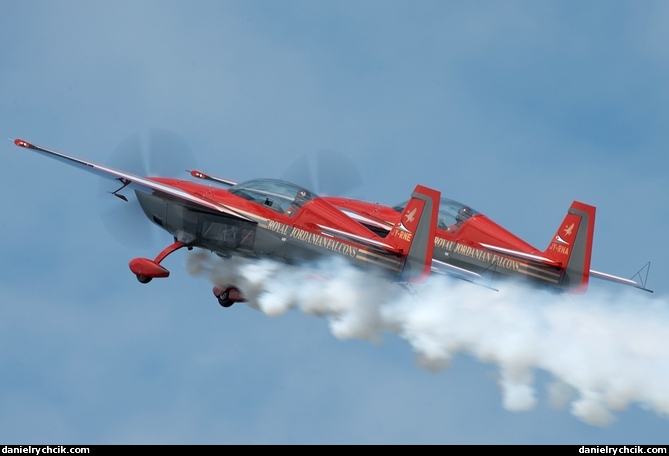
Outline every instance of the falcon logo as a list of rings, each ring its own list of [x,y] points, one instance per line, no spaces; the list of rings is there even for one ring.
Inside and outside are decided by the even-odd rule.
[[[571,236],[572,233],[574,228],[574,223],[573,223],[569,226],[564,228],[565,236]]]
[[[407,222],[413,222],[415,218],[416,210],[417,210],[415,207],[414,209],[405,215]]]
[[[572,235],[575,225],[575,223],[571,223],[570,225],[565,225],[563,229],[561,230],[564,232],[564,236],[567,237]],[[558,234],[556,234],[554,241],[555,242],[559,244],[568,245],[569,245],[569,242],[565,240]]]

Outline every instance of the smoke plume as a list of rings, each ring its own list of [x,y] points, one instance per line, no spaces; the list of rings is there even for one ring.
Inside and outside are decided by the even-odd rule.
[[[200,251],[190,254],[187,267],[191,275],[206,275],[218,287],[234,284],[243,292],[249,306],[275,318],[293,309],[327,319],[333,335],[341,340],[353,338],[381,343],[385,334],[396,334],[408,342],[416,353],[418,366],[433,371],[447,369],[455,355],[465,354],[498,367],[503,406],[510,411],[530,411],[537,403],[534,375],[538,371],[548,372],[554,379],[548,387],[550,405],[568,409],[579,419],[591,425],[604,426],[615,420],[615,413],[637,404],[664,417],[669,416],[669,304],[665,299],[648,297],[637,290],[618,290],[614,295],[592,290],[581,296],[554,295],[509,284],[497,292],[454,279],[434,277],[411,293],[397,284],[334,260],[306,266],[290,266],[273,261],[254,261],[237,258],[225,260]]]

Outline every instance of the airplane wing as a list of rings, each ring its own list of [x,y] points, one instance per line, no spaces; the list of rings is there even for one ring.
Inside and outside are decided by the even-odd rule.
[[[229,207],[201,196],[191,194],[180,189],[143,177],[68,155],[36,145],[20,139],[13,140],[15,145],[35,151],[41,154],[92,173],[105,178],[121,182],[125,187],[148,193],[158,192],[189,203],[204,209],[212,210],[219,213],[224,213],[233,217],[249,221],[253,221]]]

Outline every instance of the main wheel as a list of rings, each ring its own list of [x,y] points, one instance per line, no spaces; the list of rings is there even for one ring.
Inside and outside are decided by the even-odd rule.
[[[141,275],[137,275],[137,280],[141,283],[145,284],[149,283],[152,279],[152,277],[143,276]]]
[[[234,301],[230,300],[229,297],[229,289],[226,289],[225,291],[218,296],[217,295],[218,302],[221,306],[227,308],[233,305]]]

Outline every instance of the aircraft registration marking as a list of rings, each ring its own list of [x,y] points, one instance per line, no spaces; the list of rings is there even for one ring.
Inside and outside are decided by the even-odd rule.
[[[568,255],[570,250],[567,246],[559,244],[555,242],[550,245],[549,249],[553,251],[556,251],[561,254]]]
[[[399,238],[408,242],[411,242],[413,234],[412,233],[408,231],[395,230],[392,232],[394,236]]]

